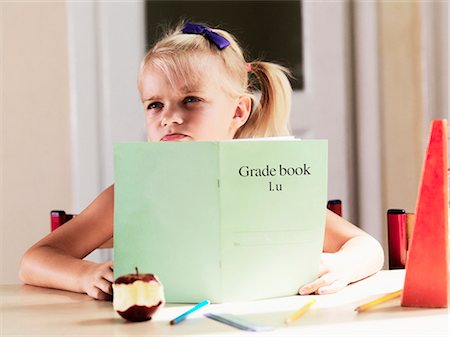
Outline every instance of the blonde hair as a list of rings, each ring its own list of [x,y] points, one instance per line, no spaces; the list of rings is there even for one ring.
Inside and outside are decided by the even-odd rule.
[[[210,29],[225,38],[230,42],[229,46],[221,50],[214,44],[202,35],[190,34],[184,34],[181,30],[185,23],[181,23],[173,30],[165,34],[147,53],[141,63],[138,82],[139,89],[142,89],[142,77],[145,70],[149,65],[157,67],[165,74],[172,85],[176,83],[183,83],[187,85],[201,80],[195,71],[198,67],[200,60],[206,56],[211,56],[220,60],[226,75],[220,77],[220,84],[227,93],[233,97],[249,96],[252,100],[252,110],[246,123],[237,130],[233,138],[251,138],[289,135],[288,127],[292,90],[288,79],[289,73],[288,69],[277,64],[257,60],[250,62],[246,62],[242,49],[234,37],[224,30],[216,29]],[[250,66],[252,71],[247,72]]]

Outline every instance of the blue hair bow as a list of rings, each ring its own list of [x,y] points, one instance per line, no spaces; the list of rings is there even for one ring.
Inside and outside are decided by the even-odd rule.
[[[209,41],[213,43],[221,50],[225,48],[230,45],[230,43],[227,39],[211,30],[211,29],[202,25],[189,23],[186,23],[182,29],[183,34],[196,34],[201,35],[208,39]]]

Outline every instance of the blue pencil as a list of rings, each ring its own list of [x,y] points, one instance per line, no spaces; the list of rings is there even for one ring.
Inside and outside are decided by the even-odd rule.
[[[177,324],[184,320],[188,315],[197,310],[211,303],[210,302],[209,300],[204,300],[193,307],[184,313],[170,321],[170,324],[173,325]]]

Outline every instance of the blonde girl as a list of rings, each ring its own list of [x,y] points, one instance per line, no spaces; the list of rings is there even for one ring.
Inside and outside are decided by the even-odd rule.
[[[139,71],[138,85],[144,109],[148,141],[197,141],[289,135],[288,124],[292,90],[289,83],[287,69],[277,64],[255,60],[251,62],[245,59],[241,48],[231,34],[223,30],[209,28],[203,25],[184,23],[168,33],[150,49],[144,58]],[[114,184],[105,190],[84,210],[76,217],[29,248],[22,258],[20,269],[20,278],[24,283],[79,292],[100,300],[110,300],[112,294],[113,262],[95,263],[82,259],[113,235]],[[380,245],[374,238],[334,213],[327,211],[321,268],[317,279],[309,284],[299,286],[299,294],[324,294],[336,292],[350,283],[366,277],[380,270],[383,264],[383,251]]]

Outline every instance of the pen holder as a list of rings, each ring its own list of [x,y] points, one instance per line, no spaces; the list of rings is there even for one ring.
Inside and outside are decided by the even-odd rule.
[[[406,263],[406,272],[401,302],[402,306],[423,307],[448,307],[448,288],[449,284],[448,265],[448,181],[447,170],[448,166],[447,139],[447,125],[446,120],[433,120],[431,126],[429,140],[424,165],[420,182],[416,207],[416,219],[411,242]]]
[[[389,269],[401,269],[405,268],[407,252],[407,235],[406,214],[405,210],[401,209],[389,209],[387,213],[388,233]]]

